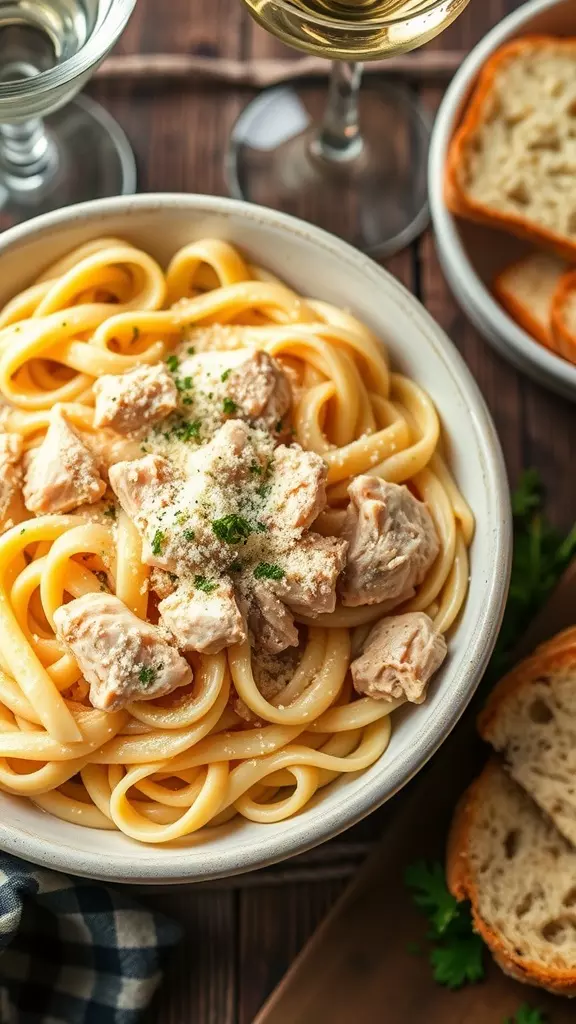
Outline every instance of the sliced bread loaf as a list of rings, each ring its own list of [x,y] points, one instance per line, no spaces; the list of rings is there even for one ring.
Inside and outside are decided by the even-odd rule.
[[[495,296],[516,322],[538,341],[548,347],[552,346],[551,324],[552,300],[563,274],[567,268],[567,264],[554,255],[541,252],[533,252],[505,268],[496,278],[493,285]]]
[[[552,992],[572,996],[576,995],[576,852],[540,813],[533,802],[506,774],[496,762],[491,762],[463,797],[454,817],[448,848],[447,873],[449,889],[458,900],[470,899],[474,926],[486,943],[499,966],[508,974],[523,982],[540,986]]]
[[[576,113],[576,39],[563,39],[547,36],[524,36],[500,48],[484,66],[461,124],[452,141],[447,161],[446,202],[453,212],[467,218],[500,227],[552,250],[568,260],[576,258],[576,193],[574,186],[576,167],[574,128]]]
[[[553,347],[567,360],[576,364],[576,271],[572,270],[562,276],[555,290],[551,305],[551,330]]]
[[[571,628],[538,649],[533,656],[516,667],[493,691],[478,721],[479,733],[503,758],[505,768],[552,820],[560,832],[576,847],[576,628]],[[574,920],[576,929],[576,903]]]

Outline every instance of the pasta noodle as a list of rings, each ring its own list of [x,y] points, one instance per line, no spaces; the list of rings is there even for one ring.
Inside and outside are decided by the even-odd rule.
[[[81,669],[54,629],[54,614],[68,600],[101,591],[104,573],[109,587],[141,620],[150,615],[149,566],[143,563],[141,535],[124,511],[107,524],[87,520],[78,512],[30,516],[26,511],[0,539],[0,789],[27,798],[51,814],[86,827],[116,829],[144,843],[166,843],[239,817],[262,823],[275,823],[301,811],[318,791],[343,774],[365,770],[385,752],[391,734],[391,714],[400,703],[355,695],[348,670],[371,625],[389,611],[389,603],[343,608],[316,617],[297,615],[303,640],[290,678],[279,694],[267,699],[257,684],[250,642],[238,643],[217,654],[193,654],[194,682],[186,691],[155,700],[139,700],[116,712],[92,708]],[[294,382],[293,429],[298,444],[322,456],[328,465],[328,503],[314,527],[323,536],[337,535],[342,528],[350,479],[364,473],[406,485],[430,508],[441,551],[416,593],[400,610],[426,611],[443,634],[454,624],[466,596],[473,518],[442,455],[439,419],[430,397],[413,381],[390,369],[382,344],[350,314],[319,301],[303,299],[264,270],[250,265],[227,243],[209,238],[189,245],[176,254],[165,272],[151,256],[119,239],[105,238],[89,243],[53,265],[0,312],[0,387],[4,430],[22,436],[25,452],[37,448],[45,434],[57,402],[74,428],[95,436],[93,381],[164,360],[182,339],[198,347],[262,349],[279,361]],[[249,711],[250,723],[238,716],[238,698]]]

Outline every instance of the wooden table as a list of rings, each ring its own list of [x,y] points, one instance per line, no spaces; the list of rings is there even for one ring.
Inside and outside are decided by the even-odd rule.
[[[173,966],[152,1017],[159,1024],[251,1024],[257,1011],[373,843],[392,823],[402,795],[345,835],[295,863],[230,882],[155,895],[153,901],[186,922],[188,938]],[[571,455],[576,414],[572,406],[522,377],[483,342],[452,299],[438,266],[430,234],[387,263],[388,268],[417,294],[460,349],[485,396],[497,426],[512,482],[523,467],[536,465],[549,489],[549,515],[559,526],[568,527],[576,516],[576,497]],[[99,81],[91,90],[117,117],[128,132],[138,159],[140,190],[226,194],[222,160],[233,121],[252,94],[244,90],[216,88],[133,84]],[[180,52],[240,59],[294,55],[252,23],[239,0],[140,0],[118,52]],[[467,50],[506,13],[518,5],[516,0],[473,0],[462,16],[433,46]],[[423,103],[434,111],[443,90],[428,85],[421,90]]]

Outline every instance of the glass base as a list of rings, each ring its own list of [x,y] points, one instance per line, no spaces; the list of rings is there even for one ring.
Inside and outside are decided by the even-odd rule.
[[[43,213],[91,199],[136,192],[136,164],[130,144],[124,132],[112,116],[101,106],[86,96],[80,95],[72,102],[47,117],[44,123],[50,146],[50,157],[47,168],[40,173],[27,178],[11,175],[0,164],[0,228],[3,229]]]
[[[330,162],[317,154],[314,141],[326,101],[326,90],[317,86],[297,83],[264,91],[244,109],[233,128],[226,166],[229,189],[233,196],[287,212],[326,229],[374,256],[386,257],[403,248],[424,230],[428,222],[426,175],[430,128],[424,113],[406,89],[364,83],[358,98],[363,145],[359,154],[348,161]]]

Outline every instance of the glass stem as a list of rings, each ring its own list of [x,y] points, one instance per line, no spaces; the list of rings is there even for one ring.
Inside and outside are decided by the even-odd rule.
[[[23,190],[39,186],[39,178],[45,178],[55,165],[56,158],[55,147],[45,131],[43,121],[37,117],[23,122],[12,124],[8,123],[0,124],[0,168],[4,175],[9,178],[12,187],[19,187]]]
[[[360,129],[358,107],[358,98],[361,82],[363,65],[357,62],[333,61],[327,104],[320,126],[312,143],[313,154],[331,162],[343,162],[356,159],[362,151],[363,143]]]

